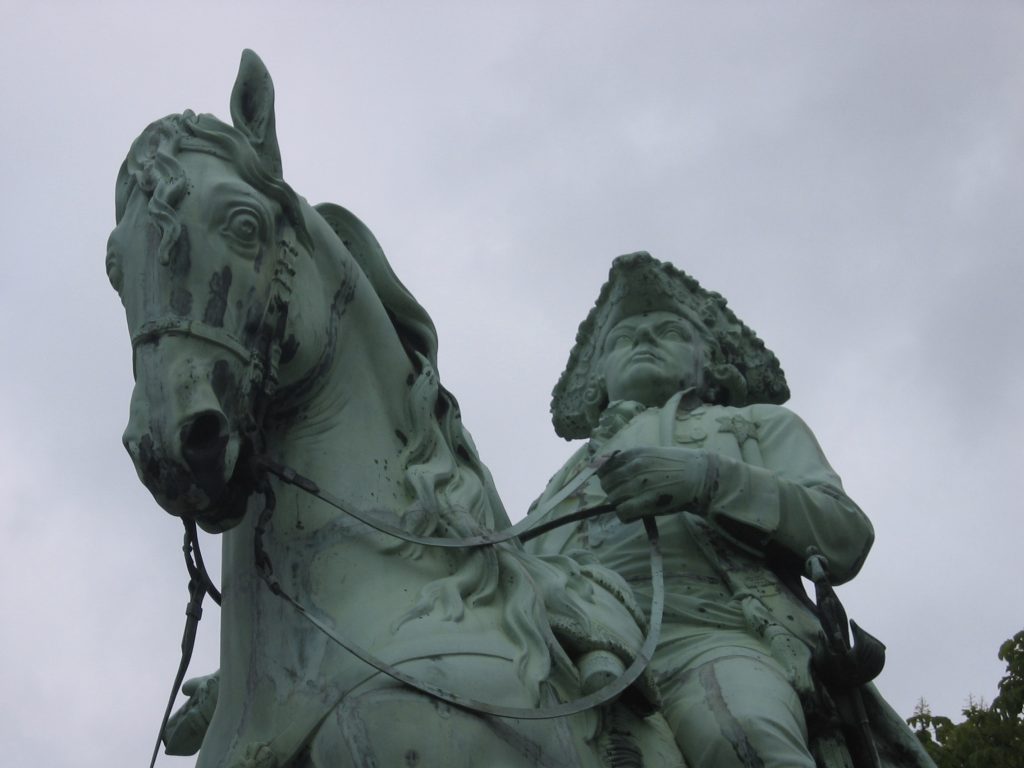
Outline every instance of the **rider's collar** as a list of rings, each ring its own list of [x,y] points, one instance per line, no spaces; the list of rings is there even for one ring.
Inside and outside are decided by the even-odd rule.
[[[618,400],[610,403],[604,410],[598,420],[598,424],[592,432],[591,437],[592,442],[603,442],[610,438],[636,417],[640,413],[646,411],[647,407],[638,402],[630,400]]]
[[[649,408],[638,402],[629,400],[618,400],[610,403],[601,414],[597,425],[591,433],[590,438],[590,443],[592,450],[606,442],[634,419],[639,414],[648,410],[657,410],[657,408]],[[696,387],[688,387],[668,402],[677,401],[677,412],[689,412],[695,410],[703,404]]]

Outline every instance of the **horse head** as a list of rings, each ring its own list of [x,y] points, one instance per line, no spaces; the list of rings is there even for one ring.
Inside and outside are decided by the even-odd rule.
[[[151,124],[133,144],[117,182],[117,225],[108,241],[107,273],[124,306],[132,342],[135,385],[124,442],[140,478],[164,509],[173,514],[192,517],[209,530],[223,530],[242,516],[251,485],[246,458],[253,453],[268,405],[277,390],[301,382],[325,355],[328,302],[304,301],[300,307],[289,304],[292,290],[307,298],[325,293],[318,272],[304,266],[314,258],[314,237],[305,223],[310,209],[281,178],[280,155],[274,130],[273,87],[261,61],[247,50],[232,95],[232,127],[209,115],[175,114]]]

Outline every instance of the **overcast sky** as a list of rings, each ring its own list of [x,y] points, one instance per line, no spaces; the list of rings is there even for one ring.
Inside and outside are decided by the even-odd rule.
[[[5,240],[0,277],[0,533],[5,548],[0,561],[0,740],[6,764],[85,768],[145,764],[177,661],[186,592],[178,522],[161,511],[138,481],[120,442],[133,380],[122,308],[103,274],[105,240],[113,225],[114,175],[134,137],[153,119],[188,108],[225,117],[241,49],[256,49],[273,74],[285,177],[310,202],[338,201],[374,230],[400,277],[431,313],[441,335],[440,369],[514,519],[519,517],[574,447],[554,436],[548,416],[548,396],[614,255],[641,249],[674,263],[722,294],[780,357],[794,395],[789,405],[810,424],[845,486],[875,523],[878,541],[860,577],[840,591],[851,616],[890,646],[879,688],[905,716],[923,696],[935,712],[956,716],[970,694],[990,701],[1002,671],[997,646],[1024,625],[1021,523],[1024,240],[1024,8],[1021,3],[640,3],[582,2],[280,3],[0,2],[1,207]],[[216,669],[217,613],[211,606],[201,629],[194,673]],[[192,766],[192,759],[164,758],[160,765]]]

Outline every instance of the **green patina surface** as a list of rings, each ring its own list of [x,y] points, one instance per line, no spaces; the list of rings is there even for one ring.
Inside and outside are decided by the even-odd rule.
[[[270,75],[257,56],[245,52],[231,101],[232,125],[188,112],[152,123],[134,144],[117,181],[117,226],[108,244],[107,272],[125,307],[137,376],[125,442],[140,478],[164,509],[223,535],[222,668],[185,686],[188,699],[163,734],[171,754],[200,752],[199,767],[365,766],[863,766],[930,766],[913,736],[858,671],[867,667],[841,644],[822,648],[820,620],[796,592],[808,555],[815,553],[835,584],[856,576],[874,539],[870,521],[846,494],[806,424],[782,405],[790,393],[777,359],[722,299],[673,266],[641,253],[617,258],[553,393],[552,411],[557,434],[587,440],[532,507],[538,521],[610,504],[615,510],[562,527],[530,542],[452,551],[399,542],[346,517],[314,495],[261,472],[258,455],[281,461],[383,524],[422,536],[459,537],[510,525],[451,396],[436,379],[436,337],[429,316],[396,278],[370,230],[340,205],[310,206],[283,181]],[[654,591],[641,519],[656,514],[662,528],[668,578],[664,632],[649,669],[617,700],[569,718],[507,721],[454,707],[391,681],[351,655],[328,635],[338,631],[407,675],[464,697],[530,709],[578,698],[616,678],[638,653]]]

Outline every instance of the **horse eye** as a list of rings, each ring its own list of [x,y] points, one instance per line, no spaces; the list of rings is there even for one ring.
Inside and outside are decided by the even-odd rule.
[[[257,244],[260,240],[262,235],[261,221],[256,213],[248,209],[236,209],[229,215],[224,228],[225,233],[242,245],[249,246]]]

